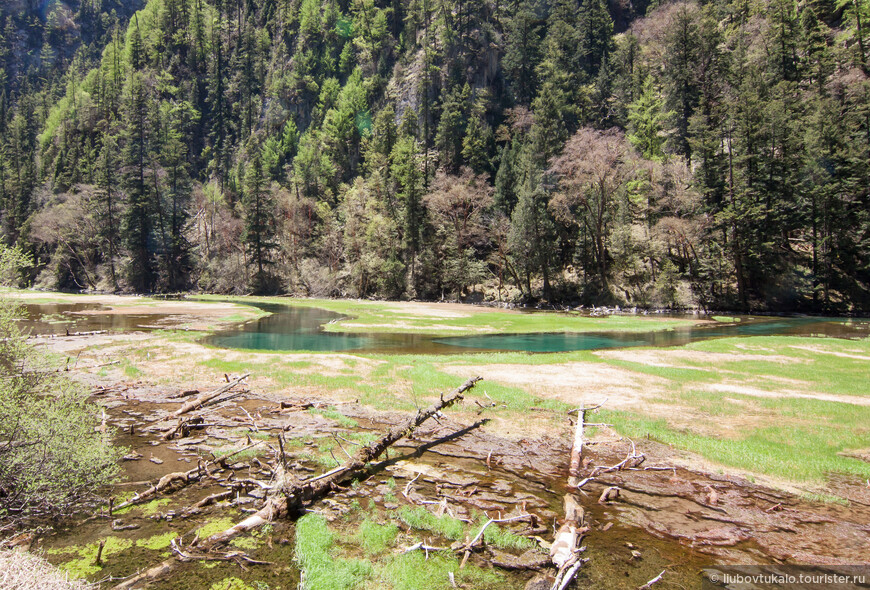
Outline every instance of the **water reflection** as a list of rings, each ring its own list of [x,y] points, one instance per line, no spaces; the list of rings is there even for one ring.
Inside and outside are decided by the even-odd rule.
[[[101,304],[93,303],[52,303],[48,304],[24,304],[20,306],[26,315],[18,320],[18,326],[26,334],[44,334],[59,335],[69,333],[87,331],[115,331],[119,332],[151,329],[171,326],[179,316],[167,314],[128,314],[124,313],[96,314],[86,312],[104,309]]]
[[[704,339],[734,336],[788,335],[857,338],[870,336],[870,320],[815,317],[769,317],[739,316],[740,321],[730,324],[711,324],[640,333],[610,332],[510,334],[494,334],[452,337],[439,337],[415,334],[366,333],[359,334],[324,332],[323,325],[343,319],[342,315],[321,309],[274,304],[254,304],[272,315],[248,322],[205,338],[204,343],[225,348],[276,351],[344,351],[398,354],[450,354],[491,351],[556,352],[646,346],[677,346]],[[95,314],[81,313],[103,308],[98,304],[33,304],[23,306],[30,316],[19,323],[26,332],[49,334],[97,330],[124,331],[144,330],[177,325],[180,315],[154,314]],[[673,317],[697,320],[697,315],[669,315]],[[540,311],[530,313],[557,313]]]
[[[274,314],[207,338],[206,342],[219,347],[270,350],[346,351],[375,353],[436,354],[494,351],[557,352],[645,346],[677,346],[704,339],[732,336],[791,335],[821,335],[845,338],[865,337],[870,335],[870,323],[866,320],[851,320],[815,317],[801,317],[781,318],[744,316],[737,323],[696,326],[641,333],[609,332],[570,333],[495,334],[453,337],[438,337],[413,334],[389,334],[385,333],[347,334],[324,332],[321,326],[343,318],[340,314],[318,309],[275,305],[257,305],[262,309]],[[698,320],[695,315],[675,316]]]

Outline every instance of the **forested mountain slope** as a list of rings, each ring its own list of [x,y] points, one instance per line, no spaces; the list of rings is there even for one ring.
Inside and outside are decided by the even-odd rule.
[[[39,58],[28,67],[7,48],[0,139],[0,184],[4,238],[33,252],[38,262],[30,278],[48,287],[152,291],[284,292],[317,295],[438,298],[484,293],[492,297],[609,303],[846,311],[870,308],[870,84],[868,80],[869,0],[720,0],[641,4],[580,0],[150,0],[131,18],[95,18],[110,2],[83,0],[90,8],[67,6],[65,26],[79,31],[79,42],[42,23],[43,54],[71,55],[52,90],[23,76],[39,79]],[[26,26],[26,6],[6,29]]]

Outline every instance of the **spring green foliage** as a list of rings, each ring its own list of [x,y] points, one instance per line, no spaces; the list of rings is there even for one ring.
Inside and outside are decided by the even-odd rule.
[[[0,285],[10,287],[15,287],[20,286],[21,273],[33,265],[32,256],[24,252],[17,245],[9,247],[0,247]]]
[[[608,304],[826,310],[865,308],[870,300],[870,225],[867,160],[870,93],[866,0],[803,4],[794,0],[645,3],[622,9],[601,0],[538,0],[429,3],[415,0],[337,2],[227,2],[223,0],[72,1],[48,3],[35,21],[21,2],[0,6],[0,201],[3,239],[34,257],[24,281],[51,288],[151,291],[282,292],[319,296],[446,298],[470,296]],[[618,163],[598,155],[616,150]]]
[[[0,495],[3,499],[0,515],[13,518],[33,514],[69,514],[94,499],[94,495],[100,487],[112,481],[118,470],[115,460],[123,450],[111,447],[111,432],[98,432],[99,410],[87,401],[88,393],[85,388],[55,372],[49,359],[27,342],[16,326],[15,319],[21,317],[22,311],[9,301],[0,298],[0,441]]]

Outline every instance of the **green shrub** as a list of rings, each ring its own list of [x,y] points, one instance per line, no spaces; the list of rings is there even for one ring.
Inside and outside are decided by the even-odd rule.
[[[0,517],[24,517],[35,514],[46,515],[70,514],[94,500],[96,491],[113,480],[118,470],[117,459],[122,452],[111,445],[111,433],[101,428],[100,410],[88,402],[88,393],[85,388],[53,371],[46,356],[27,343],[14,321],[21,315],[20,308],[5,300],[0,300],[0,442]]]

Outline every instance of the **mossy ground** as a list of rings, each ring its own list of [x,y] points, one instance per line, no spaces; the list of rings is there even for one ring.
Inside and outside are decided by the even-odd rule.
[[[364,509],[357,503],[344,518],[330,523],[322,516],[315,514],[304,515],[297,523],[295,546],[296,560],[302,572],[303,588],[310,590],[446,590],[452,587],[448,573],[452,573],[458,586],[482,589],[516,589],[524,587],[524,579],[500,570],[480,566],[470,561],[462,570],[459,561],[452,551],[415,551],[405,552],[403,548],[422,541],[434,546],[449,546],[450,541],[474,537],[486,520],[483,516],[469,524],[446,515],[438,517],[422,507],[405,507],[399,511],[385,511],[375,507]],[[524,550],[533,546],[534,542],[491,524],[484,533],[488,542],[499,547]]]

